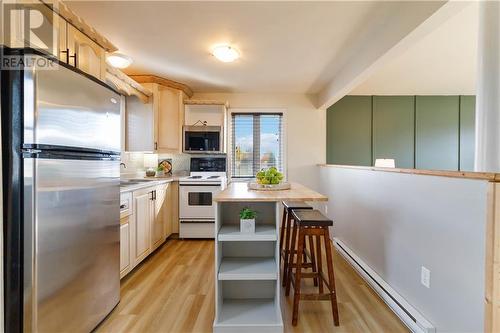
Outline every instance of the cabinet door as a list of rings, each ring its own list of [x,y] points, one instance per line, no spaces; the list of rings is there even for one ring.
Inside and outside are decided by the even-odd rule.
[[[69,64],[74,66],[87,73],[99,79],[104,80],[105,76],[105,50],[84,34],[71,25],[68,25],[67,41],[70,54]]]
[[[137,96],[130,96],[126,98],[126,115],[125,119],[126,123],[126,135],[125,139],[126,151],[131,152],[152,152],[155,150],[154,133],[154,109],[155,105],[154,101],[155,97],[154,95],[147,104],[143,103]],[[143,84],[146,88],[151,89],[153,85],[149,84]]]
[[[367,166],[372,165],[372,98],[369,96],[346,96],[327,109],[327,163],[332,164],[337,164]]]
[[[69,62],[69,58],[68,57],[69,55],[67,39],[67,30],[69,25],[61,16],[57,16],[58,18],[58,36],[59,40],[58,47],[58,57],[60,61],[67,63]]]
[[[376,159],[394,159],[396,168],[414,168],[414,129],[415,125],[414,120],[415,116],[414,107],[414,96],[373,96],[373,151],[374,163]]]
[[[130,230],[129,217],[124,217],[126,218],[121,219],[120,232],[120,278],[126,275],[130,269],[131,258],[130,255],[130,239],[131,241],[130,234],[131,236]]]
[[[150,234],[151,220],[153,216],[151,212],[151,206],[153,203],[151,189],[147,189],[134,192],[134,207],[136,227],[135,234],[135,251],[133,260],[136,264],[143,260],[150,252],[151,248],[150,239]]]
[[[172,233],[179,233],[179,183],[177,182],[173,182],[170,184],[171,190],[172,199],[171,204],[171,223]]]
[[[153,250],[162,244],[165,239],[165,235],[164,228],[165,224],[166,204],[166,185],[161,185],[156,188],[156,195],[154,211],[155,215],[153,220],[152,233],[151,232],[152,238],[151,242]]]
[[[160,152],[180,152],[182,149],[182,140],[183,108],[182,91],[168,87],[158,86],[158,104],[156,124],[157,124],[156,133],[157,150]]]
[[[459,169],[459,100],[458,96],[416,96],[416,140],[415,144],[416,150],[416,169],[442,170],[451,170],[455,171]]]
[[[173,196],[173,192],[171,184],[170,183],[166,190],[165,205],[164,203],[165,209],[164,231],[164,235],[166,239],[167,238],[173,233],[173,207],[174,203]]]

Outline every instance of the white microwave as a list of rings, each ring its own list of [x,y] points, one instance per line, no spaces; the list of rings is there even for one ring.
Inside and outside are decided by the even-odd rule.
[[[183,153],[223,153],[223,134],[221,126],[183,126]]]

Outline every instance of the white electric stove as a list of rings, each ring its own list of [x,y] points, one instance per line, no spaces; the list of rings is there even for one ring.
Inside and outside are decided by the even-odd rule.
[[[213,197],[227,186],[226,167],[226,156],[223,157],[201,157],[191,158],[190,175],[179,179],[179,215],[180,221],[179,238],[215,238],[215,206],[213,201]]]

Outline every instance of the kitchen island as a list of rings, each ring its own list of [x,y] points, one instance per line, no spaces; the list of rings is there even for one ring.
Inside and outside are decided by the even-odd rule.
[[[268,191],[261,191],[249,190],[246,183],[232,183],[214,198],[216,204],[215,271],[215,316],[213,328],[215,332],[283,332],[283,324],[280,305],[280,269],[279,236],[281,201],[328,201],[327,197],[297,183],[292,183],[290,190]],[[239,225],[239,212],[244,208],[249,208],[257,212],[255,233],[241,233]]]

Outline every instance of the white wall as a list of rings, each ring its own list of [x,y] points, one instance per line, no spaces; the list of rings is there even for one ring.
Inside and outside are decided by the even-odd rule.
[[[465,8],[398,56],[379,69],[369,78],[349,93],[353,95],[471,95],[475,93],[477,58],[478,22],[479,18],[477,2],[471,2]]]
[[[318,171],[316,165],[319,163],[325,163],[326,147],[326,112],[315,108],[308,95],[302,94],[283,94],[227,93],[195,93],[192,99],[206,99],[228,101],[230,108],[283,108],[285,113],[285,129],[287,142],[285,143],[288,179],[292,181],[298,182],[316,189],[319,188],[319,184]]]
[[[334,221],[333,233],[407,301],[435,326],[437,332],[482,332],[484,323],[486,224],[487,197],[488,181],[420,175],[331,167],[318,167],[321,175],[321,192],[329,197],[328,214]],[[431,270],[430,290],[420,283],[420,274],[422,265]]]

